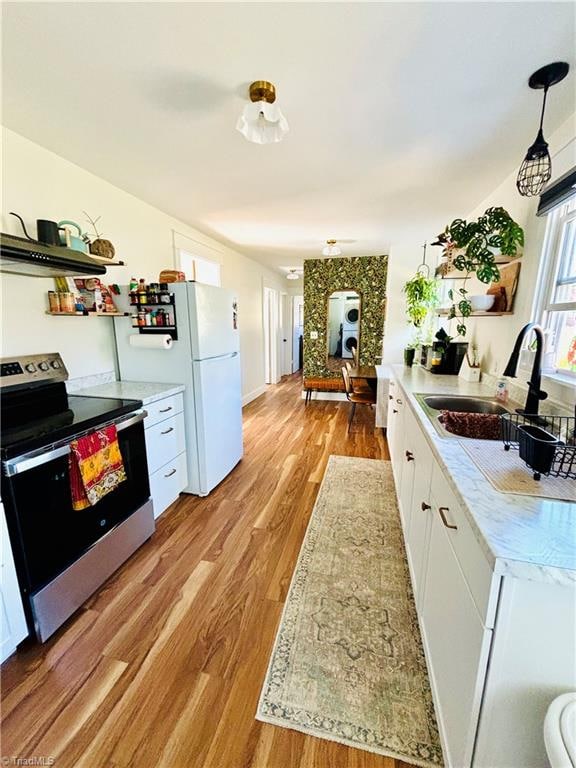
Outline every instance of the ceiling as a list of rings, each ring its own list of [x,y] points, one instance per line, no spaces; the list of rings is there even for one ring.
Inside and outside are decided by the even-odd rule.
[[[318,257],[327,237],[341,240],[344,255],[385,254],[393,241],[435,233],[451,217],[465,214],[519,163],[536,130],[542,97],[527,87],[529,73],[552,60],[567,60],[572,66],[571,75],[551,92],[545,127],[547,136],[575,111],[575,4],[546,2],[450,3],[16,3],[3,6],[3,124],[152,204],[270,266],[299,266],[304,258]],[[261,146],[249,143],[234,129],[252,79],[271,79],[292,130],[281,144]]]

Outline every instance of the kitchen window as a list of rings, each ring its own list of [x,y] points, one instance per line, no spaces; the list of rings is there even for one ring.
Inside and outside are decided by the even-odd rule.
[[[541,287],[536,306],[535,319],[544,328],[547,339],[544,362],[544,368],[548,374],[564,377],[573,377],[576,384],[576,195],[573,195],[569,200],[549,213],[542,261],[538,283]]]

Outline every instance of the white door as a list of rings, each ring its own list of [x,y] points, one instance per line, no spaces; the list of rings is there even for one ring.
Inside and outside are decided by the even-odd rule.
[[[207,359],[193,364],[195,408],[200,486],[199,495],[206,495],[227,476],[243,456],[242,427],[241,379],[240,357],[237,352],[230,355]]]
[[[291,338],[292,326],[291,297],[285,293],[281,293],[281,337],[280,344],[282,365],[281,363],[281,376],[289,375],[292,371],[292,347]]]
[[[202,360],[239,351],[238,310],[236,297],[234,293],[221,288],[189,282],[188,287],[190,327],[191,332],[192,354],[193,360]]]
[[[264,341],[265,381],[266,384],[276,384],[279,380],[278,370],[279,370],[278,360],[279,356],[278,349],[279,329],[279,296],[277,290],[266,287],[263,288],[263,319]]]

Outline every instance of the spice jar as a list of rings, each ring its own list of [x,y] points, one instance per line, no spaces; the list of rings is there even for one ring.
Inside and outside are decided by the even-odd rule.
[[[60,311],[67,313],[75,313],[75,298],[73,292],[60,292],[59,295]]]
[[[49,306],[50,312],[60,312],[60,301],[59,294],[53,291],[48,291]]]

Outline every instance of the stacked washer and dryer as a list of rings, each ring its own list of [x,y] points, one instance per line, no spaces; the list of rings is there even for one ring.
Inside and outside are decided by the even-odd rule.
[[[342,358],[352,359],[353,355],[352,348],[358,349],[359,327],[360,312],[359,311],[359,298],[348,298],[344,305],[344,309],[342,335]]]

